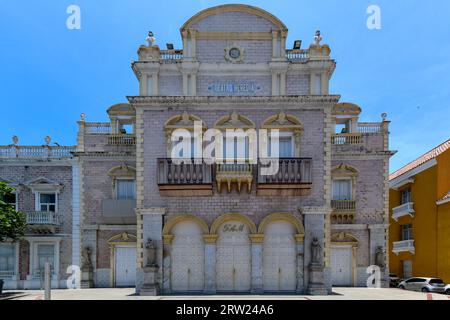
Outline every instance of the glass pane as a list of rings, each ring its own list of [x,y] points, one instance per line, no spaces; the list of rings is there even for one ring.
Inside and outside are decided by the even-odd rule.
[[[280,137],[279,140],[279,148],[280,158],[289,158],[293,156],[292,151],[292,137]]]
[[[56,198],[55,194],[40,194],[40,203],[55,203]]]
[[[121,179],[117,181],[117,199],[134,199],[135,197],[135,180],[129,179]]]
[[[349,180],[333,180],[333,200],[351,200],[351,181]]]
[[[15,263],[15,245],[11,244],[1,244],[0,247],[0,271],[14,271]]]

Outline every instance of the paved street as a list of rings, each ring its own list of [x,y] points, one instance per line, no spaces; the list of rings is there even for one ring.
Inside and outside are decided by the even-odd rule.
[[[356,288],[334,288],[334,295],[324,296],[305,296],[301,295],[297,296],[289,295],[265,295],[261,296],[251,295],[246,295],[232,296],[226,295],[204,296],[169,296],[147,297],[135,296],[133,288],[98,288],[94,289],[65,290],[63,289],[52,291],[52,300],[187,300],[260,300],[272,299],[277,300],[425,300],[429,299],[438,300],[448,300],[450,303],[450,296],[438,294],[429,294],[418,292],[414,292],[397,289],[378,289]],[[21,290],[21,296],[15,300],[43,300],[43,291],[39,290]]]

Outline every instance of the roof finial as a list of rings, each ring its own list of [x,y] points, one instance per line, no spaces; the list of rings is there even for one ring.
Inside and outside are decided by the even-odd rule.
[[[50,136],[46,136],[44,139],[47,146],[49,145],[51,141],[51,137]]]
[[[80,114],[80,117],[81,121],[85,121],[86,114],[84,112]]]
[[[385,122],[387,118],[387,113],[382,113],[381,115],[383,123],[384,122]]]

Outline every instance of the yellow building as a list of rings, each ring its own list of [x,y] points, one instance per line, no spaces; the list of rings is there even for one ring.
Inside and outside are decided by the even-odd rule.
[[[450,283],[450,149],[450,140],[447,141],[430,151],[390,175],[390,224],[389,231],[390,253],[390,272],[405,278],[417,276],[442,278],[446,283]]]

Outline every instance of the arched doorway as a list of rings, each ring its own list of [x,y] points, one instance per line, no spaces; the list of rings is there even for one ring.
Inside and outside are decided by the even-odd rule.
[[[297,251],[294,237],[295,229],[293,225],[286,221],[274,221],[267,225],[264,236],[263,251],[263,287],[264,291],[274,292],[287,291],[295,291],[297,282],[296,279],[296,270],[297,266],[296,255]]]
[[[170,276],[171,290],[174,292],[202,292],[204,288],[204,243],[203,236],[207,230],[206,224],[200,219],[194,216],[187,215],[177,217],[167,223],[165,233],[170,233],[173,237],[171,245],[171,263]]]
[[[249,238],[249,234],[256,233],[256,227],[249,219],[243,216],[234,214],[220,216],[213,224],[210,232],[218,234],[216,254],[216,281],[217,291],[222,292],[249,292],[251,288],[251,243]]]

